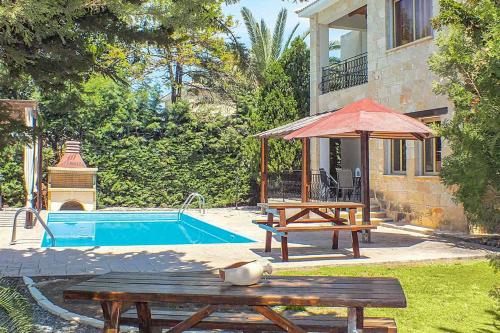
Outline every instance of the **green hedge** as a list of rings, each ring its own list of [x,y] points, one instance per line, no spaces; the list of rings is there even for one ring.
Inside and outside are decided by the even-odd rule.
[[[19,207],[23,205],[25,201],[25,195],[23,185],[23,145],[14,145],[12,146],[7,146],[0,150],[0,194],[3,199],[3,204],[13,207]]]

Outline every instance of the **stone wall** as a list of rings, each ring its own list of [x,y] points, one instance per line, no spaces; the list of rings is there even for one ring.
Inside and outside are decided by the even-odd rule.
[[[453,111],[453,106],[445,96],[433,94],[432,81],[436,79],[428,67],[428,58],[436,49],[432,36],[395,48],[390,48],[390,29],[387,17],[390,10],[389,1],[381,0],[367,1],[368,83],[361,85],[321,95],[317,90],[313,92],[318,101],[311,113],[324,112],[340,108],[351,102],[367,97],[403,113],[439,108],[448,107],[448,114],[441,116],[440,120],[448,119]],[[453,202],[450,191],[441,183],[438,176],[418,176],[416,171],[418,161],[416,157],[417,143],[411,141],[407,145],[407,175],[386,175],[384,165],[384,145],[383,140],[372,139],[370,143],[371,188],[384,207],[394,219],[428,227],[458,230],[466,230],[467,227],[462,207]],[[332,1],[332,6],[320,13],[314,24],[324,24],[320,17],[328,17],[333,19],[357,8],[359,1]],[[319,165],[319,149],[312,149],[311,167]],[[316,59],[311,59],[311,69],[317,69]],[[443,155],[447,154],[447,144],[443,142]],[[315,39],[310,48],[319,47]],[[321,80],[317,72],[315,82]],[[334,12],[342,7],[340,14]],[[315,55],[321,51],[311,51]],[[317,89],[317,84],[310,89]],[[433,12],[437,11],[436,4]]]

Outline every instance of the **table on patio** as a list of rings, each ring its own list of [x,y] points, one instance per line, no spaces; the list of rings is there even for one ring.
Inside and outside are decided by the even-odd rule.
[[[172,327],[168,332],[182,332],[192,328],[211,330],[217,328],[250,331],[263,331],[282,330],[292,332],[321,331],[326,332],[350,332],[365,328],[364,332],[396,332],[395,320],[388,318],[364,318],[364,307],[402,308],[406,306],[406,299],[402,287],[396,278],[300,276],[266,276],[260,283],[250,286],[234,286],[221,281],[214,271],[204,272],[150,273],[108,273],[78,284],[64,291],[64,300],[92,300],[101,302],[105,322],[104,333],[118,333],[120,323],[139,323],[140,332],[151,332],[153,327]],[[348,317],[340,318],[333,315],[326,319],[322,316],[302,317],[286,317],[276,312],[271,306],[293,306],[344,307],[348,308]],[[187,303],[201,305],[201,309],[180,315],[172,315],[172,308],[162,312],[155,311],[150,304],[154,303],[163,302],[183,304]],[[257,313],[256,315],[238,312],[238,307],[247,307]],[[135,305],[136,310],[122,313],[126,306]],[[231,310],[226,313],[219,313],[223,308]]]
[[[265,252],[271,252],[272,233],[281,237],[281,249],[283,261],[288,261],[288,232],[297,232],[333,231],[332,242],[332,249],[338,249],[338,240],[340,231],[347,231],[351,232],[354,257],[359,259],[360,255],[358,233],[363,230],[376,229],[375,225],[364,225],[356,224],[356,213],[358,208],[363,208],[364,204],[353,202],[280,202],[276,203],[261,203],[258,205],[266,210],[267,214],[267,220],[259,220],[253,221],[266,231],[266,235]],[[349,217],[348,221],[340,217],[340,213],[342,209],[348,210]],[[298,212],[287,218],[286,210],[298,210]],[[319,216],[315,218],[309,218],[311,213]],[[274,220],[275,215],[279,217],[278,221]],[[292,223],[299,226],[288,226]],[[333,212],[332,216],[329,211]]]

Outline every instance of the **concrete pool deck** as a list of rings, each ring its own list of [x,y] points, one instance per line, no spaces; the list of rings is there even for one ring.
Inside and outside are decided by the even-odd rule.
[[[111,271],[138,272],[155,272],[185,270],[201,270],[222,267],[238,261],[265,259],[271,261],[275,269],[288,269],[334,265],[389,263],[451,259],[479,258],[493,252],[485,247],[469,243],[459,242],[428,235],[382,227],[372,231],[372,243],[368,244],[361,243],[361,258],[354,260],[351,250],[351,241],[349,233],[340,232],[339,250],[331,250],[331,236],[329,232],[294,233],[289,235],[289,243],[290,255],[289,262],[283,263],[280,258],[280,243],[274,238],[272,253],[263,252],[265,232],[250,222],[254,219],[262,217],[256,210],[208,209],[204,216],[192,210],[188,213],[203,220],[256,241],[255,243],[237,244],[178,245],[52,248],[39,248],[44,229],[38,224],[34,229],[28,230],[19,225],[17,232],[18,242],[14,245],[9,245],[13,222],[1,222],[0,227],[0,275],[12,277],[21,276],[55,276],[101,274]]]

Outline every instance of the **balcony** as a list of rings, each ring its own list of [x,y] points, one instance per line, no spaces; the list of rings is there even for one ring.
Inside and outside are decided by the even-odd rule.
[[[347,88],[367,83],[368,79],[367,53],[363,53],[322,68],[322,80],[320,86],[322,94]]]

